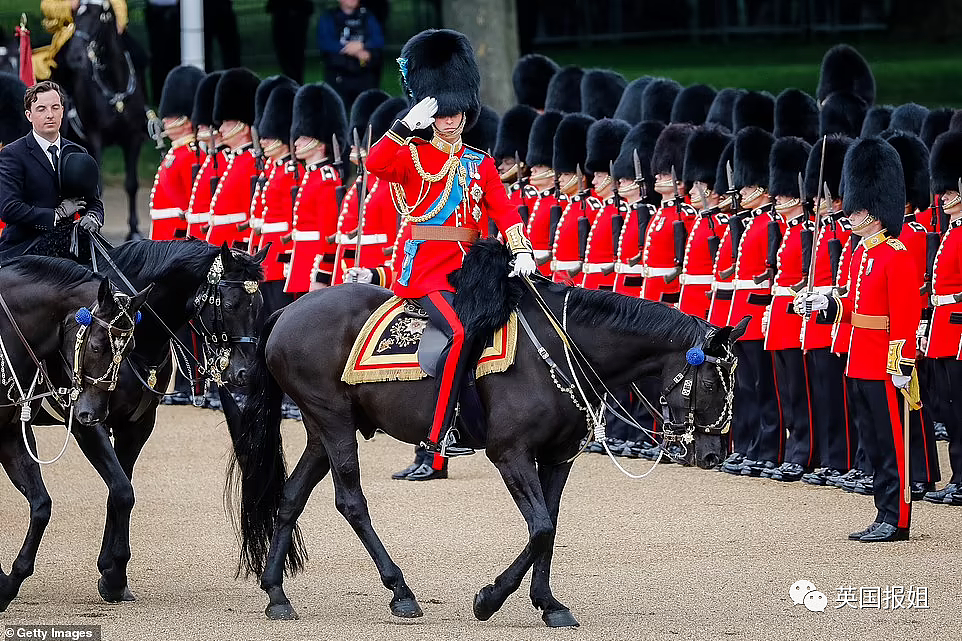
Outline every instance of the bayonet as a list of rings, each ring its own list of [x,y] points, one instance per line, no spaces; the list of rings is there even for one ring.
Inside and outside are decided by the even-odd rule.
[[[515,183],[519,191],[523,186],[522,165],[518,151],[516,150],[514,155],[515,163]]]
[[[647,197],[647,188],[646,183],[642,169],[640,158],[637,149],[633,149],[633,165],[635,176],[635,182],[639,188],[640,199],[643,200]]]
[[[358,194],[358,223],[355,242],[355,267],[360,267],[360,263],[363,233],[363,228],[366,206],[366,198],[369,173],[366,169],[361,169],[362,173],[362,179],[360,192]],[[368,145],[370,145],[372,131],[371,126],[369,123],[367,134]],[[365,159],[369,151],[369,147],[364,153]],[[358,149],[361,149],[359,145]]]
[[[616,212],[620,212],[621,201],[621,197],[618,189],[618,185],[615,181],[614,176],[613,165],[613,161],[609,161],[609,178],[612,183],[612,189],[613,199],[616,210]]]
[[[822,216],[820,211],[823,194],[830,196],[827,184],[823,181],[824,177],[825,156],[827,140],[827,134],[822,139],[819,173],[817,185],[821,185],[823,189],[817,191],[815,195],[814,211],[816,226],[815,234],[814,238],[817,239],[821,224]],[[809,266],[809,271],[807,276],[806,295],[806,318],[811,317],[811,303],[810,298],[814,289],[815,269],[815,261],[817,253],[813,243],[813,249]]]
[[[671,170],[671,178],[673,186],[674,192],[674,205],[676,209],[676,214],[681,218],[681,208],[682,202],[679,191],[678,187],[678,183],[676,175],[676,171],[674,165],[672,165]]]

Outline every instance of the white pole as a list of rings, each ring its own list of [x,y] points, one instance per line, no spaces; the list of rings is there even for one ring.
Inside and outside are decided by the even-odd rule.
[[[195,66],[203,70],[205,66],[203,0],[181,0],[181,40],[182,64]]]

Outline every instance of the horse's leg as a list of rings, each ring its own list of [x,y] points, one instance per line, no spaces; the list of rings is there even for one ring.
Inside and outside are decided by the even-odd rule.
[[[269,602],[265,612],[269,619],[280,620],[296,619],[298,617],[283,589],[284,572],[287,554],[292,544],[297,520],[304,508],[314,488],[330,472],[330,461],[324,448],[312,435],[310,422],[305,422],[305,426],[309,431],[309,439],[305,450],[284,486],[283,497],[278,512],[274,531],[261,582],[261,588],[268,594]]]
[[[555,527],[547,506],[536,466],[529,452],[515,450],[499,452],[496,459],[489,448],[489,456],[501,474],[506,485],[528,525],[529,540],[521,554],[490,584],[479,590],[474,601],[474,614],[480,620],[487,620],[502,607],[507,597],[518,589],[522,580],[530,567],[553,543]],[[544,619],[551,625],[546,613]]]
[[[131,554],[129,536],[130,517],[135,499],[132,484],[119,462],[104,428],[98,427],[78,430],[75,434],[77,442],[84,454],[103,479],[108,489],[104,539],[98,564],[101,574],[98,584],[99,593],[104,600],[111,603],[136,600],[128,586],[126,570]]]
[[[561,497],[573,462],[567,462],[559,465],[539,465],[538,473],[548,512],[555,529],[545,550],[533,563],[530,595],[532,604],[543,612],[543,619],[549,627],[566,627],[579,625],[567,607],[554,598],[549,583],[555,536],[557,528]]]
[[[367,504],[360,485],[360,473],[354,424],[344,425],[344,419],[335,419],[324,424],[329,429],[340,421],[344,432],[324,441],[330,458],[335,492],[335,506],[352,527],[375,563],[384,586],[394,593],[389,609],[396,616],[406,618],[420,617],[423,613],[413,593],[405,582],[402,572],[387,552],[372,526]]]
[[[122,143],[125,168],[125,189],[128,199],[128,224],[129,228],[128,239],[134,239],[140,236],[136,197],[138,189],[138,163],[142,142],[139,136],[133,136]]]
[[[0,462],[14,486],[20,491],[27,500],[30,507],[30,516],[29,527],[22,546],[8,576],[0,570],[0,612],[4,611],[17,594],[24,580],[33,574],[37,552],[51,513],[51,499],[44,485],[39,465],[28,456],[19,430],[15,423],[5,427],[0,433]],[[36,453],[36,443],[32,430],[28,428],[28,438],[31,449]]]

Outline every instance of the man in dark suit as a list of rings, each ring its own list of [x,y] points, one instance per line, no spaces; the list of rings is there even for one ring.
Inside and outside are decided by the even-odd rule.
[[[64,94],[56,83],[45,81],[28,88],[24,96],[25,115],[32,127],[31,132],[0,150],[0,218],[6,225],[0,240],[0,260],[5,260],[27,253],[38,253],[38,247],[50,246],[49,239],[54,236],[69,237],[74,222],[86,232],[100,231],[104,219],[104,210],[97,186],[92,184],[85,198],[64,194],[61,188],[61,169],[65,156],[85,152],[82,147],[61,138],[60,131],[63,115]]]

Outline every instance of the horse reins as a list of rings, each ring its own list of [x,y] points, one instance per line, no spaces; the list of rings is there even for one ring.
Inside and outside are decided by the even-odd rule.
[[[137,89],[136,72],[129,51],[124,50],[123,54],[127,65],[128,75],[127,86],[123,92],[118,92],[108,88],[103,81],[101,71],[105,66],[101,61],[95,50],[96,42],[88,32],[75,28],[74,35],[87,43],[87,57],[90,61],[93,79],[103,96],[114,109],[119,113],[124,111],[126,101]],[[85,2],[81,4],[95,4],[103,6],[100,2]],[[101,23],[106,22],[102,17],[107,14],[101,13]]]

